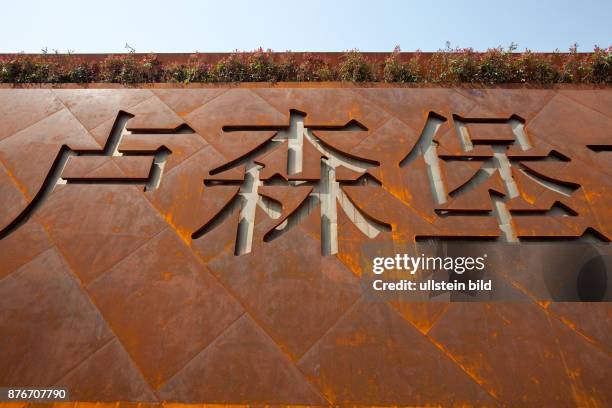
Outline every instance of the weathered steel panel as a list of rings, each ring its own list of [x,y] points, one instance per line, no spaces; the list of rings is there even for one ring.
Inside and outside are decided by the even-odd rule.
[[[395,88],[238,86],[225,88],[161,89],[0,89],[0,387],[68,387],[72,400],[256,404],[361,405],[612,406],[612,303],[549,302],[532,294],[528,275],[509,282],[525,299],[511,302],[413,302],[367,300],[360,279],[366,272],[361,258],[367,245],[409,245],[424,241],[558,242],[597,242],[608,246],[612,235],[612,89]]]

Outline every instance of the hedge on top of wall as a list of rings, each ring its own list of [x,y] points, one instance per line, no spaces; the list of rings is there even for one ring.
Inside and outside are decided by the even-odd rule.
[[[205,62],[202,54],[194,54],[180,62],[162,61],[156,54],[140,55],[133,53],[106,56],[97,60],[73,54],[17,54],[0,57],[0,82],[17,84],[36,83],[116,83],[128,84],[155,83],[307,82],[324,81],[456,84],[463,83],[484,84],[521,83],[544,84],[567,83],[612,84],[612,47],[595,49],[588,53],[578,53],[575,45],[566,53],[535,53],[530,51],[516,52],[516,45],[507,48],[499,47],[479,53],[470,48],[441,50],[433,53],[402,53],[399,46],[383,60],[376,60],[357,50],[351,50],[332,60],[318,53],[275,53],[261,49],[251,52],[236,52],[226,55],[214,62]]]

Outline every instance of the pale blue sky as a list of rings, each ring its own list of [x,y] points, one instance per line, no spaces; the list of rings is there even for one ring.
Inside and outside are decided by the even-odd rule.
[[[168,0],[128,1],[11,0],[2,2],[2,20],[0,24],[0,52],[40,52],[42,47],[79,52],[123,52],[126,41],[139,52],[217,52],[254,49],[260,46],[278,51],[340,51],[355,48],[365,51],[390,51],[397,43],[406,51],[416,50],[433,51],[444,47],[447,40],[454,46],[470,46],[480,50],[513,42],[536,51],[565,50],[576,41],[582,51],[590,51],[594,45],[607,46],[612,45],[612,0],[551,0],[473,1],[445,0],[423,1],[376,0],[360,1],[288,1]]]

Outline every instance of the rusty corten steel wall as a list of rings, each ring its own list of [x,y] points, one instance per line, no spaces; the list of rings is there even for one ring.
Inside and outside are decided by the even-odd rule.
[[[367,302],[362,297],[360,252],[367,243],[415,242],[420,239],[579,240],[585,235],[606,243],[612,236],[612,89],[548,89],[350,88],[329,86],[275,86],[178,89],[0,89],[0,386],[67,386],[74,400],[209,403],[543,406],[611,406],[612,307],[609,303],[515,302]],[[514,164],[510,173],[517,191],[509,191],[508,180],[495,175],[469,189],[463,188],[498,153]],[[508,231],[493,209],[500,202],[511,220]],[[530,285],[517,285],[527,294]]]

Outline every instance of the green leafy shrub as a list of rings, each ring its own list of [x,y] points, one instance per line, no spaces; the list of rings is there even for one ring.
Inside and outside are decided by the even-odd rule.
[[[424,65],[424,81],[434,83],[443,83],[454,82],[454,75],[450,69],[454,54],[456,54],[456,50],[452,50],[448,42],[445,50],[440,50],[432,54]]]
[[[277,80],[285,82],[294,82],[298,80],[299,68],[294,56],[289,50],[281,55],[278,63],[278,67]]]
[[[372,66],[364,56],[356,49],[347,51],[342,58],[338,68],[339,79],[343,81],[358,82],[366,82],[375,81],[376,77]]]
[[[66,64],[66,69],[61,71],[57,83],[85,83],[96,82],[100,75],[100,68],[98,64],[90,64],[81,60],[74,60],[71,58]]]
[[[590,65],[589,82],[596,83],[612,83],[612,46],[605,49],[596,47],[593,53],[590,57]]]
[[[120,83],[139,83],[138,65],[133,55],[119,56],[115,56],[111,55],[104,60],[101,65],[101,78],[103,82]]]
[[[487,50],[480,58],[478,69],[475,82],[479,82],[487,84],[509,83],[516,82],[513,67],[513,57],[512,53],[516,50],[516,46],[513,43],[506,51],[503,47],[499,47]]]
[[[567,83],[577,83],[586,82],[590,68],[588,62],[583,56],[578,53],[577,48],[578,48],[576,43],[570,48],[569,53],[563,62],[560,74],[560,82]]]
[[[305,82],[332,81],[336,80],[337,76],[336,72],[332,68],[328,61],[324,60],[325,59],[310,54],[306,54],[297,69],[296,81]]]
[[[407,63],[402,63],[400,60],[400,54],[401,50],[399,46],[396,46],[392,54],[385,60],[383,68],[383,80],[386,82],[407,83],[419,82],[419,58],[413,58]]]
[[[513,79],[515,82],[526,83],[551,84],[559,81],[560,74],[557,68],[553,65],[550,57],[535,54],[528,50],[526,50],[517,57],[514,62],[514,70]]]
[[[480,68],[480,63],[479,56],[474,52],[472,48],[467,48],[460,50],[455,50],[453,55],[447,57],[448,74],[446,79],[451,82],[468,83],[473,82],[477,82],[479,78]]]
[[[279,72],[278,67],[274,60],[270,50],[264,51],[261,47],[253,52],[246,54],[246,61],[245,66],[247,74],[247,82],[277,82],[279,78]]]
[[[50,64],[42,60],[38,57],[28,56],[23,54],[19,54],[3,62],[0,72],[0,78],[3,82],[24,83],[35,83],[48,82],[50,68]]]
[[[187,63],[171,63],[163,69],[164,81],[169,82],[181,83],[202,82],[211,82],[211,68],[209,64],[200,61],[196,55],[192,55]]]
[[[157,57],[158,56],[151,54],[153,55],[144,56],[140,62],[140,71],[139,73],[141,82],[150,82],[148,83],[160,82],[164,79],[164,68],[162,64]]]
[[[210,77],[212,82],[242,82],[248,80],[247,69],[238,53],[233,53],[230,55],[222,59],[216,64],[212,68],[210,72]]]

